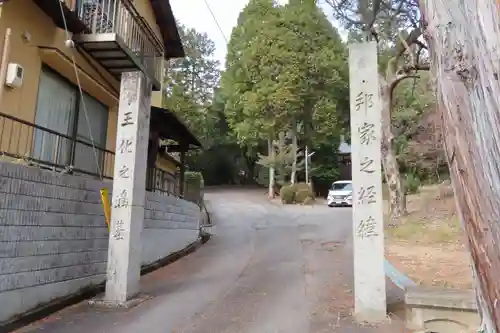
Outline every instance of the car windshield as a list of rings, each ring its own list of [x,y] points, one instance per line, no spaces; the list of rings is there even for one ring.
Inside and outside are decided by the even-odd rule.
[[[352,190],[352,183],[333,183],[331,189],[331,190],[338,191],[345,191]]]

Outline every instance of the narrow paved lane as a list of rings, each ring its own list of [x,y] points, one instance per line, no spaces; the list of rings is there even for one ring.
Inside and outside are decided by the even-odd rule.
[[[91,309],[84,303],[63,311],[19,332],[88,333],[86,332],[125,333],[147,332],[152,333],[283,333],[364,332],[401,332],[398,321],[392,321],[391,325],[378,328],[359,327],[351,320],[352,298],[352,281],[351,210],[346,208],[333,209],[320,205],[312,207],[275,205],[266,201],[263,190],[224,190],[209,193],[207,197],[214,211],[214,218],[217,222],[216,235],[198,251],[168,266],[145,276],[141,281],[144,294],[152,298],[135,308],[120,312]]]

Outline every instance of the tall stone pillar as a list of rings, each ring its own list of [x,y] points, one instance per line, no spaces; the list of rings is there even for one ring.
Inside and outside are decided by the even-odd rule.
[[[118,116],[113,187],[112,211],[109,244],[107,278],[105,298],[106,303],[119,305],[127,301],[139,292],[139,286],[141,262],[141,233],[143,228],[145,195],[146,166],[149,131],[151,98],[152,87],[142,72],[122,73]]]
[[[354,276],[355,306],[355,316],[359,322],[377,323],[386,319],[386,280],[384,266],[384,236],[382,186],[381,159],[381,103],[379,93],[379,83],[377,57],[377,45],[374,41],[365,43],[351,44],[349,48],[351,136],[352,149],[353,211]]]

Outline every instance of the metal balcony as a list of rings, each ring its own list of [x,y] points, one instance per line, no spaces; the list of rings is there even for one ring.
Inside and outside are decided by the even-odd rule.
[[[82,32],[73,35],[74,42],[89,54],[103,67],[119,80],[122,73],[140,70],[151,80],[154,90],[160,90],[163,72],[163,64],[164,50],[162,44],[155,35],[148,23],[141,17],[130,0],[78,0],[75,9],[80,21],[84,24],[85,28]]]
[[[79,18],[77,12],[75,11],[76,5],[76,1],[80,0],[33,0],[34,3],[46,14],[52,19],[56,26],[62,29],[68,28],[69,31],[73,33],[79,33],[85,30],[86,28]]]

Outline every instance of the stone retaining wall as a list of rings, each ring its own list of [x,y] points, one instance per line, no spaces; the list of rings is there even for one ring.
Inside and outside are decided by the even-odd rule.
[[[100,189],[106,187],[111,191],[111,182],[104,182],[84,177],[56,174],[36,168],[4,162],[0,162],[0,305],[0,322],[3,322],[43,304],[75,293],[86,287],[101,283],[105,280],[108,240],[108,232],[100,199]],[[143,237],[142,264],[149,264],[180,250],[196,240],[199,235],[200,210],[197,205],[178,198],[155,193],[147,193]]]

